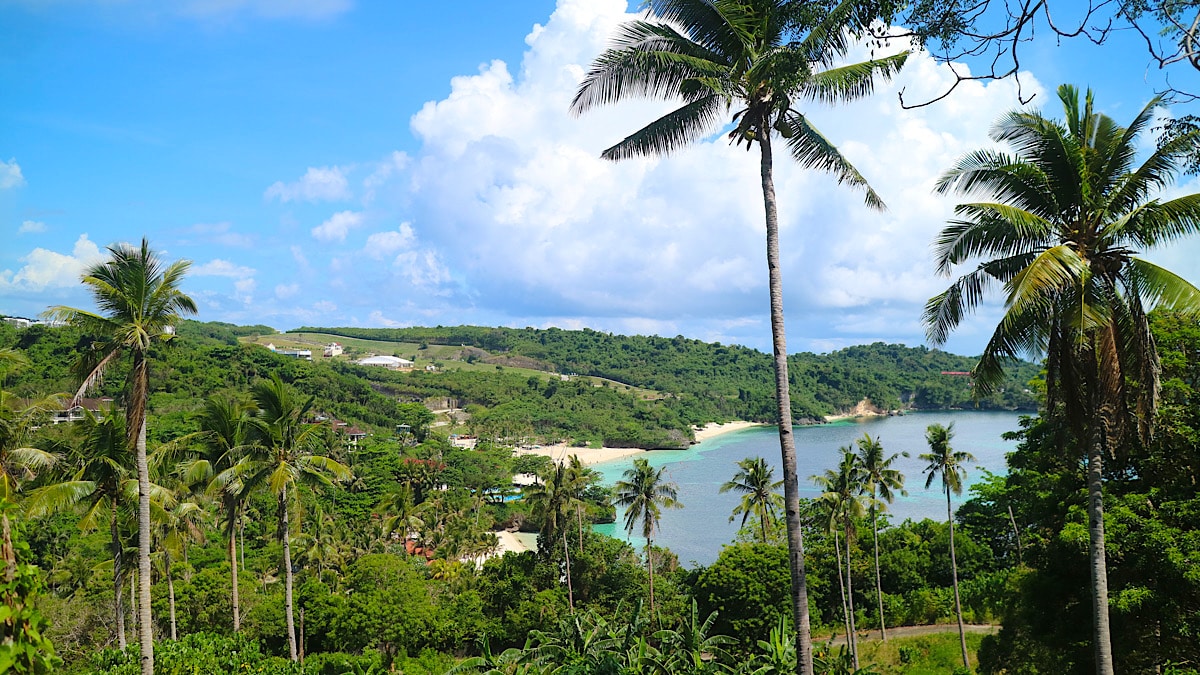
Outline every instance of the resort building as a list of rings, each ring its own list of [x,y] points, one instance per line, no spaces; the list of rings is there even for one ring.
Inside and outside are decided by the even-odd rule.
[[[413,361],[398,357],[382,355],[373,355],[354,362],[358,365],[384,367],[393,370],[405,370],[412,369],[414,365]]]
[[[336,342],[330,344],[325,346],[323,356],[326,357],[334,357],[342,355],[344,352],[343,346]]]

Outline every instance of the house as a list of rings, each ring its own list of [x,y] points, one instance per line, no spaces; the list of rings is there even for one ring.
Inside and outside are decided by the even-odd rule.
[[[326,357],[334,357],[342,355],[344,352],[343,346],[336,342],[330,344],[325,346],[323,356]]]
[[[295,349],[279,349],[274,351],[280,355],[293,357],[299,359],[311,361],[312,359],[312,351],[307,349],[303,350]]]
[[[410,360],[392,356],[380,355],[373,355],[354,362],[358,365],[382,367],[394,370],[408,370],[413,368],[414,362]]]
[[[24,329],[29,327],[35,323],[35,322],[29,319],[20,317],[4,317],[3,321],[8,324],[20,329]]]
[[[73,405],[66,401],[63,408],[54,412],[50,420],[52,424],[68,423],[84,420],[87,411],[99,416],[103,408],[112,407],[113,398],[105,398],[85,398],[81,399]]]

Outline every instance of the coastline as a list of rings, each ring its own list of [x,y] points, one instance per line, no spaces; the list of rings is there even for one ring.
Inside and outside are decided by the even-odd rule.
[[[733,432],[755,427],[770,426],[764,423],[742,421],[738,420],[725,423],[709,423],[702,427],[693,427],[695,438],[697,443],[705,441],[723,435]]]
[[[559,463],[567,462],[571,456],[578,456],[585,466],[589,466],[637,455],[649,451],[639,448],[620,448],[604,447],[600,448],[580,447],[572,447],[564,443],[552,444],[554,445],[539,446],[531,448],[518,448],[514,450],[514,456],[529,455],[540,455],[548,457]]]

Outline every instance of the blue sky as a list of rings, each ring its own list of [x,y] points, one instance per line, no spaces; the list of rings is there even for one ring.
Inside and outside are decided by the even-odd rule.
[[[102,258],[104,246],[146,238],[168,258],[194,261],[184,287],[200,305],[200,319],[289,328],[304,325],[396,326],[469,324],[577,328],[690,337],[770,349],[757,156],[729,147],[721,135],[668,159],[607,163],[598,153],[666,109],[659,103],[631,103],[571,118],[566,107],[582,73],[630,8],[621,0],[523,0],[519,2],[389,3],[346,0],[53,0],[0,2],[0,314],[34,316],[51,304],[89,305],[77,279],[83,266]],[[965,85],[940,104],[902,111],[895,95],[903,87],[908,101],[940,94],[951,76],[925,55],[915,55],[899,78],[869,99],[838,109],[807,107],[812,119],[864,173],[892,208],[882,215],[862,208],[860,196],[780,161],[776,177],[781,214],[790,349],[820,351],[876,340],[921,344],[920,307],[948,283],[934,275],[929,245],[953,204],[930,193],[931,182],[960,154],[987,144],[986,129],[999,114],[1018,105],[1013,81]],[[1060,81],[1093,86],[1104,111],[1125,122],[1150,98],[1159,79],[1134,40],[1102,48],[1038,41],[1025,50],[1023,87],[1048,107]],[[994,305],[961,328],[947,348],[977,354],[996,316]],[[1190,243],[1151,256],[1200,283],[1200,246]],[[1176,190],[1200,190],[1195,178]]]

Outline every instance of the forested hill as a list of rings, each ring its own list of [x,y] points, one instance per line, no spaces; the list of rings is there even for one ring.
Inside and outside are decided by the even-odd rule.
[[[519,329],[460,326],[452,327],[385,329],[341,328],[299,328],[293,333],[320,333],[374,341],[475,348],[490,353],[492,361],[537,364],[546,370],[599,377],[682,397],[697,414],[716,419],[772,420],[773,376],[771,356],[749,348],[676,337],[619,336],[592,330]],[[970,378],[942,373],[970,371],[977,359],[919,347],[878,343],[847,348],[828,354],[799,353],[789,359],[795,415],[801,420],[819,420],[828,415],[848,412],[865,399],[880,409],[938,409],[974,406]],[[977,403],[982,408],[1034,409],[1036,404],[1027,384],[1039,374],[1036,365],[1025,363],[1014,368],[1007,384],[995,396]]]

